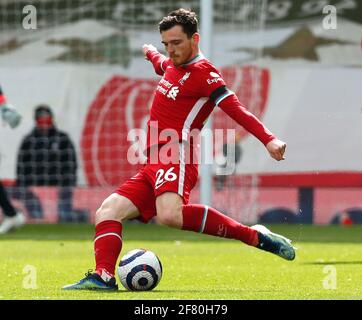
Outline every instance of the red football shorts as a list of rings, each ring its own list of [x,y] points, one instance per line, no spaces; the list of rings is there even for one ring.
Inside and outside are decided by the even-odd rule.
[[[196,184],[198,177],[198,164],[166,164],[158,163],[156,164],[145,164],[137,174],[129,179],[116,190],[115,192],[127,198],[138,208],[140,215],[137,219],[142,222],[146,223],[156,215],[156,198],[164,192],[173,192],[178,194],[182,197],[184,205],[188,203],[191,190],[193,189]]]

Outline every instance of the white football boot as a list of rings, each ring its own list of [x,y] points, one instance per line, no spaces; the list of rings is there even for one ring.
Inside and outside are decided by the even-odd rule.
[[[0,234],[5,234],[12,230],[13,229],[18,228],[25,224],[26,220],[24,215],[22,212],[18,211],[16,215],[12,217],[9,217],[5,216],[0,226]]]
[[[257,248],[270,252],[277,255],[282,258],[288,260],[295,260],[295,249],[292,245],[290,240],[278,234],[273,233],[268,229],[264,226],[260,225],[255,225],[255,226],[250,227],[258,232],[259,243],[257,246]]]

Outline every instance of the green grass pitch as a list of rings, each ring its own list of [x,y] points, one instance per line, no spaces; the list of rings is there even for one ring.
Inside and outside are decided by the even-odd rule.
[[[235,299],[239,300],[252,299],[362,299],[362,226],[343,227],[337,226],[278,225],[270,226],[271,230],[291,238],[298,249],[296,259],[291,262],[283,260],[271,254],[248,246],[234,240],[222,239],[173,229],[153,224],[145,225],[127,222],[124,226],[122,255],[127,251],[137,248],[146,248],[155,252],[162,262],[164,271],[162,280],[155,290],[148,292],[127,292],[119,282],[120,290],[114,293],[79,291],[61,291],[61,287],[79,280],[87,270],[94,267],[93,246],[92,238],[94,230],[92,225],[28,225],[18,231],[0,237],[0,273],[2,277],[0,289],[0,299],[12,300],[45,299],[61,300],[88,299],[153,299]]]

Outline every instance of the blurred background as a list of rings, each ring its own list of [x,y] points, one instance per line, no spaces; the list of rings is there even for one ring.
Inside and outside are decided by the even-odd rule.
[[[214,0],[212,7],[211,51],[209,57],[244,105],[257,116],[282,140],[287,142],[286,160],[281,162],[272,161],[261,143],[218,110],[213,113],[212,128],[235,129],[237,138],[233,154],[226,154],[224,144],[214,140],[215,163],[212,173],[211,201],[213,206],[243,223],[265,222],[319,224],[362,224],[362,1],[351,0]],[[128,163],[126,154],[133,143],[126,138],[130,130],[136,128],[145,129],[154,90],[159,80],[152,67],[143,57],[141,48],[144,43],[151,43],[164,53],[157,25],[165,14],[180,7],[191,8],[199,14],[199,20],[205,19],[200,1],[122,0],[34,0],[30,6],[26,1],[2,0],[0,4],[0,84],[8,100],[23,116],[21,125],[13,130],[6,126],[0,127],[0,176],[15,206],[24,212],[28,222],[92,222],[95,211],[106,197],[123,182],[137,172],[141,165]],[[35,128],[34,109],[40,105],[50,106],[56,129],[67,134],[75,152],[75,182],[59,187],[56,182],[39,182],[36,176],[25,187],[20,182],[27,173],[19,162],[24,154],[21,148],[25,137]],[[218,175],[219,169],[230,161],[237,163],[232,175]],[[59,145],[50,145],[52,154],[60,166],[69,160],[59,157]],[[191,195],[191,202],[200,202],[200,181]],[[39,160],[35,151],[28,155],[29,167],[35,167]]]

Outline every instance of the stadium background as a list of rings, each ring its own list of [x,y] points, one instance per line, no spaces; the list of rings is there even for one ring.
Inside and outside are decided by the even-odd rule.
[[[351,208],[362,208],[362,157],[360,120],[362,115],[361,66],[362,4],[356,0],[325,1],[321,0],[218,1],[214,0],[213,62],[220,69],[230,88],[236,92],[242,102],[282,139],[288,143],[286,162],[276,163],[268,157],[264,148],[256,139],[237,127],[220,112],[214,112],[214,128],[237,128],[241,139],[238,143],[242,151],[235,175],[227,178],[224,187],[218,189],[216,180],[212,197],[214,206],[247,224],[263,219],[267,210],[284,209],[272,215],[275,221],[326,224],[336,220],[335,216]],[[139,166],[128,164],[126,156],[130,143],[127,139],[127,134],[131,128],[144,128],[154,89],[158,79],[153,73],[151,65],[144,60],[141,51],[142,43],[152,43],[162,50],[156,23],[168,12],[179,7],[190,7],[199,13],[200,1],[33,1],[32,5],[37,9],[37,29],[27,31],[23,26],[25,1],[1,1],[0,6],[0,82],[8,99],[23,114],[23,123],[15,130],[0,128],[0,150],[1,154],[0,177],[9,185],[14,184],[17,152],[22,137],[32,129],[34,107],[41,103],[49,104],[54,110],[57,126],[70,135],[76,147],[78,156],[78,184],[74,197],[74,206],[91,211],[90,219],[101,202],[116,186],[136,172]],[[57,191],[53,188],[38,187],[33,189],[43,204],[46,222],[56,222]],[[323,7],[328,4],[336,5],[339,22],[336,30],[323,29]],[[192,202],[199,202],[199,185],[190,197]],[[26,211],[23,201],[14,201],[16,205]],[[214,155],[220,158],[221,150],[219,145]]]

